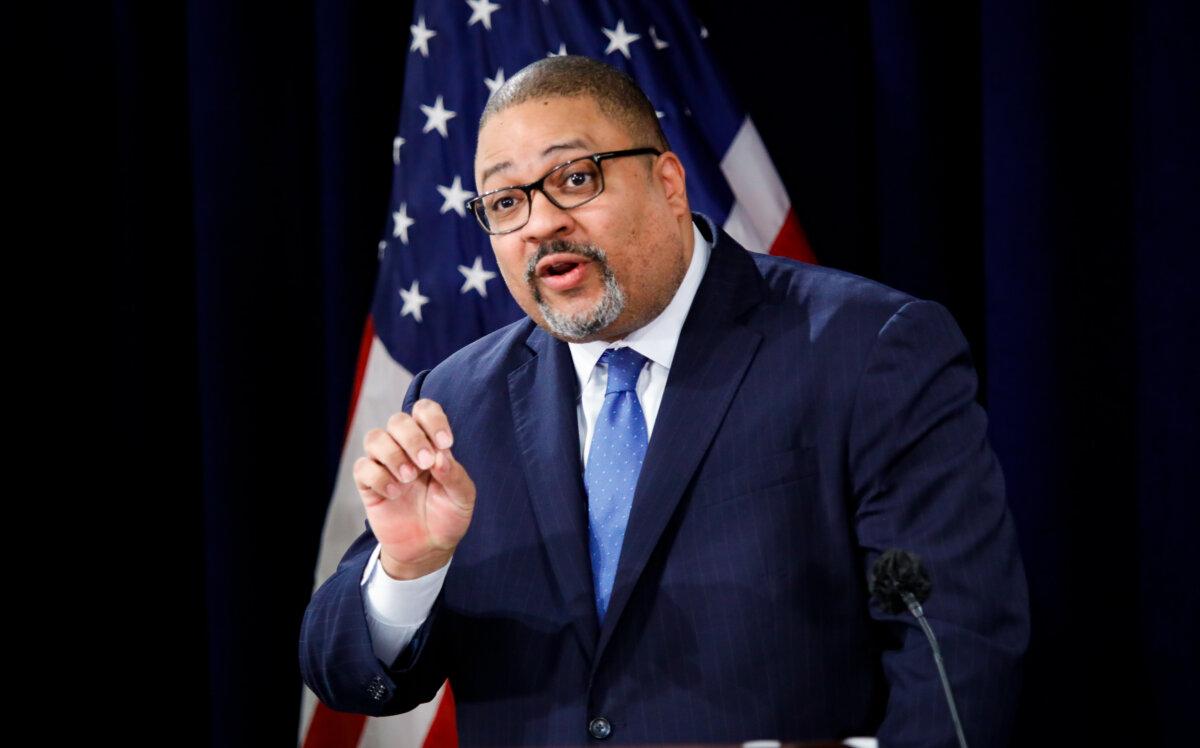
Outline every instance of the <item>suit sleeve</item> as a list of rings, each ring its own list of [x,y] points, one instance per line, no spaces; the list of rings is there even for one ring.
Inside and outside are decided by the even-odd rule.
[[[334,572],[314,593],[303,616],[299,642],[299,662],[303,680],[322,702],[335,710],[381,716],[403,713],[433,699],[446,677],[445,650],[441,645],[444,616],[441,612],[442,594],[438,595],[428,616],[411,641],[391,664],[376,658],[370,635],[365,605],[362,578],[377,541],[366,522],[365,530],[349,547]],[[427,371],[415,376],[404,401],[404,410],[410,413]]]
[[[1027,586],[1000,466],[986,438],[987,417],[976,401],[977,380],[966,340],[946,308],[934,302],[917,300],[905,304],[881,328],[860,381],[853,410],[848,458],[856,505],[855,526],[864,561],[864,579],[880,553],[889,548],[903,548],[919,555],[932,578],[932,593],[923,607],[940,644],[967,742],[974,747],[1008,744],[1020,683],[1020,667],[1029,637]],[[889,615],[872,607],[871,614],[880,624],[883,670],[889,682],[888,702],[878,736],[883,746],[957,746],[950,714],[927,640],[911,614]]]

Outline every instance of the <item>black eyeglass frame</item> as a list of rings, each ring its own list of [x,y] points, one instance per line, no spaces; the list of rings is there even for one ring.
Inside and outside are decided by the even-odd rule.
[[[637,148],[596,153],[575,158],[557,165],[539,179],[528,184],[507,186],[492,190],[467,200],[464,205],[476,218],[481,227],[488,235],[503,235],[519,230],[525,226],[532,214],[532,191],[536,189],[542,192],[550,203],[563,210],[568,210],[588,203],[603,193],[605,187],[604,174],[601,162],[608,159],[628,156],[652,154],[656,157],[663,154],[658,149],[650,147]],[[596,193],[582,202],[567,206],[562,205],[543,189],[545,179],[575,163],[584,160],[592,160],[596,165],[600,183]],[[488,228],[476,207],[486,198],[497,193],[515,189],[523,191],[526,197],[527,213],[525,221],[515,227],[501,231],[493,231]]]

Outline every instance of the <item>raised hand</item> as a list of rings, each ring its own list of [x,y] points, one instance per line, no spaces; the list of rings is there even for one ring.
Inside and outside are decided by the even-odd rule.
[[[476,496],[475,485],[465,469],[452,455],[453,435],[444,410],[434,400],[420,399],[414,403],[411,415],[400,411],[390,416],[385,429],[371,429],[364,437],[365,455],[354,462],[353,473],[372,531],[381,545],[380,561],[386,573],[396,579],[412,579],[435,571],[446,564],[469,526]]]

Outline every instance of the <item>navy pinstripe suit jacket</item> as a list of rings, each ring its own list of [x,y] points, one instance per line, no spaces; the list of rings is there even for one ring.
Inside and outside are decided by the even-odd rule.
[[[456,698],[459,738],[462,745],[578,744],[590,742],[589,719],[605,717],[614,743],[823,739],[876,733],[883,745],[953,745],[953,729],[926,640],[912,618],[882,614],[867,604],[866,573],[880,551],[897,546],[920,554],[932,574],[935,589],[925,608],[940,641],[968,740],[975,747],[1006,744],[1028,635],[1026,584],[999,465],[986,439],[986,413],[975,403],[976,379],[965,338],[945,308],[844,272],[748,252],[701,214],[693,217],[715,247],[682,332],[634,499],[608,613],[601,627],[594,607],[575,407],[577,384],[568,349],[525,318],[481,339],[414,378],[403,407],[424,396],[440,402],[456,431],[455,453],[478,485],[477,508],[429,618],[393,664],[377,660],[370,642],[359,580],[376,541],[368,526],[309,602],[300,631],[300,664],[305,683],[333,709],[377,715],[402,713],[431,698],[448,676]]]

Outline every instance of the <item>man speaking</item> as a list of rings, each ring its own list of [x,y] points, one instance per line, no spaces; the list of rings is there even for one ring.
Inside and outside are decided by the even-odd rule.
[[[746,251],[704,215],[690,212],[684,166],[669,147],[648,99],[626,75],[589,58],[565,56],[536,61],[494,91],[480,119],[471,210],[490,239],[503,279],[527,317],[488,335],[413,378],[402,411],[368,433],[353,472],[370,524],[308,603],[301,630],[300,663],[305,682],[330,708],[378,716],[404,712],[432,698],[449,677],[462,745],[735,742],[758,738],[810,740],[877,734],[882,745],[955,745],[956,732],[928,643],[915,619],[870,605],[866,578],[877,556],[892,547],[917,553],[934,581],[924,612],[938,637],[966,737],[974,747],[1007,743],[1028,635],[1026,586],[999,464],[988,443],[967,343],[945,308],[844,272]]]

